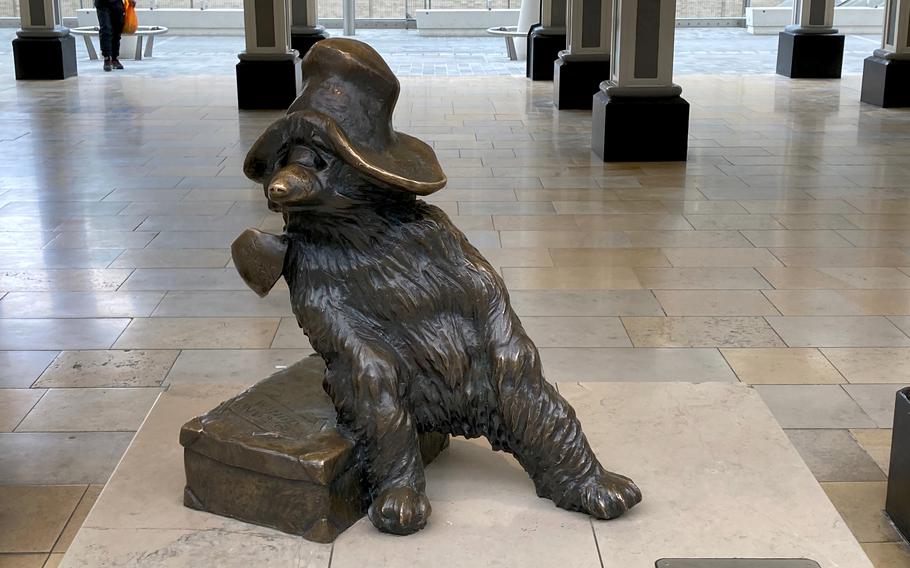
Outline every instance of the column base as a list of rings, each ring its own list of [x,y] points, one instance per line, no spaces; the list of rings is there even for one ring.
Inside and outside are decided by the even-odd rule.
[[[841,34],[796,33],[789,31],[779,32],[779,42],[777,64],[777,73],[791,78],[841,78],[845,36]]]
[[[18,37],[12,40],[14,58],[15,76],[17,80],[60,80],[77,75],[76,50],[74,37],[68,34],[52,37]]]
[[[609,78],[610,70],[610,62],[609,57],[598,60],[568,60],[560,56],[553,64],[554,98],[554,104],[558,110],[578,109],[583,110],[592,108],[592,95],[600,91],[600,83]]]
[[[535,81],[552,81],[554,77],[554,63],[558,58],[559,52],[566,49],[566,37],[565,33],[552,35],[542,32],[543,28],[538,27],[531,30],[528,37],[526,68],[526,76]]]
[[[904,538],[910,540],[910,388],[905,388],[897,393],[893,429],[893,438],[891,452],[886,510],[892,521]]]
[[[910,107],[910,60],[900,60],[886,59],[873,56],[865,59],[861,95],[861,101],[882,107]]]
[[[301,60],[313,45],[319,41],[329,38],[331,36],[323,29],[316,28],[315,30],[305,33],[295,33],[292,29],[291,38],[291,48],[298,51]]]
[[[661,97],[612,97],[601,91],[593,96],[592,132],[592,150],[606,162],[661,161],[686,161],[687,148],[689,117],[689,103],[679,96]]]
[[[236,68],[238,107],[243,110],[272,109],[287,109],[302,90],[301,62],[299,57],[283,59],[241,59]]]

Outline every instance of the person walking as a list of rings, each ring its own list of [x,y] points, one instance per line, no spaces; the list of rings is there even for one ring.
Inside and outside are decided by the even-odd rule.
[[[96,9],[99,25],[100,44],[103,58],[103,68],[107,73],[113,69],[124,69],[119,60],[119,54],[121,38],[125,16],[125,6],[123,0],[94,0],[94,5]],[[131,6],[135,6],[136,0],[127,0]]]

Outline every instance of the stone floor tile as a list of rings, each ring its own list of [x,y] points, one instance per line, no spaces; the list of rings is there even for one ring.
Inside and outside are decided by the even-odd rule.
[[[770,250],[784,265],[792,267],[897,267],[910,266],[910,255],[897,248],[854,248],[840,247],[832,248],[807,247],[803,248],[775,248]]]
[[[662,251],[674,267],[748,267],[781,266],[781,262],[765,249],[761,248],[748,247],[746,248],[667,248]]]
[[[692,231],[693,227],[683,216],[670,214],[605,214],[601,215],[574,215],[576,225],[584,230],[639,231],[645,230],[676,231]]]
[[[0,432],[11,432],[29,412],[45,393],[45,390],[35,389],[0,389]]]
[[[124,318],[149,316],[164,296],[164,292],[97,292],[11,292],[0,300],[0,318]]]
[[[823,273],[828,274],[847,284],[849,288],[864,289],[910,289],[910,276],[893,267],[873,267],[831,268],[818,268]]]
[[[640,267],[668,267],[671,265],[660,249],[617,248],[552,248],[549,252],[555,266],[617,266]]]
[[[768,316],[767,320],[774,329],[790,347],[893,347],[910,346],[910,339],[885,318],[869,316],[846,316],[790,317]]]
[[[738,231],[662,231],[653,230],[649,231],[626,231],[630,245],[636,247],[689,248],[737,248],[750,247],[750,243]]]
[[[606,291],[598,290],[567,290],[563,291],[545,290],[516,290],[510,294],[513,308],[520,317],[538,316],[660,316],[665,314],[651,291],[641,290]]]
[[[624,317],[623,322],[635,347],[784,347],[783,343],[762,317]]]
[[[0,351],[0,388],[27,389],[32,385],[57,355],[58,351]]]
[[[731,348],[723,348],[721,352],[742,382],[749,384],[836,384],[843,383],[844,379],[825,357],[816,349],[749,348],[745,349]]]
[[[821,484],[827,495],[858,540],[863,543],[878,542],[891,542],[899,540],[898,535],[886,517],[883,511],[885,502],[886,488],[886,482],[828,482]]]
[[[0,568],[45,568],[48,566],[45,562],[50,556],[45,553],[24,553],[20,554],[12,553],[8,554],[0,553]]]
[[[209,249],[228,249],[230,245],[238,235],[238,231],[176,231],[172,232],[160,232],[148,245],[148,249],[156,250]]]
[[[55,238],[46,245],[46,249],[83,249],[102,248],[125,249],[143,249],[159,233],[144,231],[122,231],[92,230],[88,232],[59,232]]]
[[[822,349],[822,353],[828,358],[850,383],[905,383],[910,375],[910,349],[900,348],[833,348]]]
[[[180,352],[175,350],[146,351],[136,350],[119,351],[107,350],[105,351],[64,351],[57,357],[36,382],[34,386],[44,388],[153,387],[161,385]]]
[[[870,456],[877,464],[887,476],[889,470],[892,442],[892,429],[851,429],[850,433],[857,442]]]
[[[694,382],[715,381],[736,382],[736,377],[717,349],[641,348],[620,348],[600,349],[578,348],[541,348],[540,353],[546,377],[552,381],[683,381]]]
[[[745,230],[741,232],[755,247],[850,247],[855,246],[835,231],[827,230],[771,230],[767,231],[753,230]]]
[[[92,318],[90,319],[0,319],[0,350],[23,350],[38,347],[50,350],[106,349],[110,347],[126,327],[130,320],[110,318]]]
[[[309,341],[298,324],[295,317],[282,317],[278,329],[271,344],[271,349],[311,349]]]
[[[172,291],[168,293],[154,311],[153,317],[249,317],[292,316],[292,311],[288,294],[278,291],[261,299],[250,290],[242,291],[201,291]]]
[[[522,319],[522,324],[529,336],[533,340],[537,347],[631,347],[632,345],[620,319],[615,317],[541,317],[528,316]]]
[[[291,365],[313,353],[312,349],[224,350],[183,350],[167,376],[168,385],[196,384],[203,383],[236,385],[246,387]]]
[[[43,568],[58,568],[61,564],[65,553],[53,553],[48,556]]]
[[[135,270],[119,289],[124,290],[203,290],[207,291],[220,290],[249,290],[234,268],[140,268]]]
[[[111,268],[224,268],[230,259],[230,251],[222,249],[184,249],[180,250],[162,249],[132,249],[123,251],[110,265]]]
[[[604,248],[625,246],[629,244],[629,239],[626,234],[620,231],[597,231],[535,230],[520,230],[516,231],[501,231],[500,236],[502,246],[508,248],[548,248],[552,249],[563,248]]]
[[[888,318],[888,319],[905,333],[910,335],[910,316],[892,316]]]
[[[753,290],[657,290],[653,292],[668,316],[749,316],[780,315],[778,311],[759,291]]]
[[[564,230],[575,231],[580,230],[575,217],[566,215],[540,216],[510,215],[494,215],[492,219],[493,226],[496,230],[503,231],[528,230]],[[479,218],[487,220],[491,217],[483,216]]]
[[[764,230],[783,229],[784,227],[770,215],[687,215],[686,218],[696,230],[745,230],[749,229],[758,230]]]
[[[784,316],[851,316],[870,315],[868,311],[864,306],[851,301],[838,290],[799,289],[789,290],[764,290],[764,294]]]
[[[796,290],[805,289],[844,289],[849,287],[845,282],[814,268],[806,267],[759,267],[755,269],[776,289]]]
[[[57,432],[136,431],[160,393],[160,388],[79,388],[77,389],[49,389],[47,393],[18,425],[16,432]]]
[[[620,290],[641,289],[642,285],[632,268],[628,267],[617,266],[613,267],[509,268],[503,268],[503,276],[509,290]]]
[[[849,222],[857,228],[867,230],[904,230],[910,226],[910,215],[902,214],[849,214],[844,216]]]
[[[5,456],[0,462],[0,484],[103,484],[107,480],[133,436],[133,432],[70,432],[66,433],[0,433],[0,455]]]
[[[839,429],[792,429],[787,431],[790,440],[817,479],[822,482],[835,481],[884,481],[885,477],[882,471],[873,460],[856,442],[847,430]]]
[[[546,267],[553,266],[553,262],[550,254],[548,250],[544,248],[486,248],[480,247],[479,249],[482,255],[496,268],[511,267]]]
[[[898,542],[896,543],[863,543],[862,547],[872,562],[875,568],[907,568],[910,564],[910,547],[905,543]]]
[[[849,384],[842,386],[868,416],[874,420],[878,428],[892,428],[896,399],[897,390],[910,386],[910,377],[904,377],[904,382],[895,384]]]
[[[269,346],[278,328],[279,318],[162,318],[134,318],[114,345],[114,349],[174,349],[265,348]]]
[[[38,254],[25,250],[0,250],[0,269],[13,272],[17,271],[63,269],[102,269],[108,266],[123,251],[119,249],[59,249],[57,250],[45,250]]]
[[[67,232],[92,232],[100,230],[105,231],[132,231],[136,229],[145,218],[145,216],[135,216],[114,215],[110,216],[70,217],[54,227],[54,231]]]
[[[845,217],[855,217],[851,215],[817,214],[804,214],[802,215],[774,215],[774,218],[787,229],[793,230],[850,229],[857,228],[857,225],[853,223]]]
[[[739,200],[739,204],[751,214],[817,214],[821,213],[830,214],[857,213],[857,209],[843,200]]]
[[[755,387],[783,428],[794,429],[845,428],[874,428],[875,424],[839,385],[756,385]]]
[[[0,534],[0,552],[17,553],[50,552],[86,489],[85,485],[60,485],[38,486],[16,485],[0,485],[0,516],[4,521],[4,527]]]
[[[55,269],[46,270],[0,271],[0,290],[11,291],[114,291],[130,276],[131,270],[125,269]]]
[[[65,552],[75,537],[95,502],[103,487],[102,485],[89,485],[85,492],[54,546],[52,550],[56,553],[61,553]]]
[[[768,283],[752,268],[735,268],[710,267],[706,268],[635,268],[634,271],[644,288],[668,290],[733,290],[742,289],[755,290],[769,287]]]

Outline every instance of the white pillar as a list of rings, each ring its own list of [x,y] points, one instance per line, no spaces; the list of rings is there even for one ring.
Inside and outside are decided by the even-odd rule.
[[[244,0],[245,46],[245,51],[243,55],[258,59],[282,59],[294,54],[290,46],[290,4],[288,0]]]
[[[610,96],[678,96],[682,89],[672,82],[675,29],[675,0],[614,0],[613,26],[610,77],[600,88]]]
[[[238,96],[238,104],[241,109],[286,109],[298,95],[302,87],[300,59],[297,51],[291,48],[290,25],[291,21],[290,0],[244,0],[245,51],[239,54],[240,61],[236,68]]]
[[[565,33],[566,25],[566,0],[542,0],[540,18],[541,29],[545,31]]]
[[[541,0],[540,7],[540,20],[539,25],[533,27],[529,33],[527,43],[528,49],[526,71],[526,76],[534,80],[554,80],[554,63],[557,59],[560,52],[566,48],[566,0]],[[523,7],[528,0],[522,3]]]
[[[297,33],[305,33],[314,31],[318,28],[317,8],[317,4],[316,0],[291,0],[291,28],[292,34]]]
[[[886,0],[885,9],[885,18],[881,51],[875,54],[889,59],[910,59],[910,0]]]
[[[68,29],[62,26],[62,20],[60,12],[59,0],[19,0],[21,27],[19,37],[29,36],[34,37],[48,37],[64,35],[68,33]]]
[[[609,58],[611,53],[612,19],[613,0],[568,0],[567,13],[567,20],[568,24],[566,28],[567,40],[566,50],[560,54],[561,58],[570,59],[598,59],[605,60]]]
[[[786,28],[789,32],[800,33],[819,33],[828,34],[838,32],[833,29],[835,5],[834,0],[793,0],[792,24]]]

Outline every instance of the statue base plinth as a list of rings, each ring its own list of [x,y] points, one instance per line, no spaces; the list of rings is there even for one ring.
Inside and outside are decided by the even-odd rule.
[[[336,423],[336,410],[322,388],[325,367],[321,358],[313,356],[260,382],[208,412],[187,422],[181,429],[180,442],[184,447],[184,465],[186,476],[184,504],[189,507],[276,529],[322,543],[330,542],[365,514],[369,501],[356,441]],[[447,446],[448,436],[430,433],[421,436],[421,447],[427,464]]]

